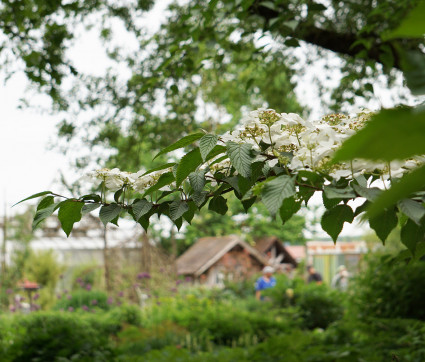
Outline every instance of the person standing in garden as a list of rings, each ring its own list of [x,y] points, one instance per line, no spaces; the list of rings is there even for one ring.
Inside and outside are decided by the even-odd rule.
[[[259,278],[257,280],[255,284],[255,289],[256,293],[255,294],[257,300],[264,300],[264,296],[262,296],[262,291],[266,289],[274,287],[276,284],[276,280],[273,276],[274,269],[271,266],[267,266],[263,268],[263,275]]]
[[[337,270],[337,272],[333,278],[331,283],[331,287],[338,289],[342,291],[346,291],[348,288],[349,278],[349,274],[345,266],[346,265],[340,265]]]
[[[308,275],[308,277],[307,282],[310,283],[314,282],[319,285],[323,283],[323,279],[320,273],[317,272],[314,267],[310,265],[310,266],[307,267]]]

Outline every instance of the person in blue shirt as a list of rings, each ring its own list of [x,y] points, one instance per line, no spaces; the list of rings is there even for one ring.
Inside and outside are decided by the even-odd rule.
[[[255,284],[255,291],[256,291],[255,295],[257,300],[263,300],[264,298],[262,295],[262,291],[266,289],[274,287],[276,284],[276,279],[272,276],[274,271],[273,267],[269,266],[267,266],[263,268],[263,276],[257,279],[256,283]]]

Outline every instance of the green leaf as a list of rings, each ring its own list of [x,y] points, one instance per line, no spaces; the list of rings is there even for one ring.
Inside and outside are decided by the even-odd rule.
[[[327,9],[327,7],[322,4],[313,2],[312,3],[308,3],[308,10],[311,11],[323,11]]]
[[[249,177],[251,173],[251,165],[253,161],[252,150],[252,145],[248,144],[239,144],[231,141],[226,143],[227,149],[227,153],[234,168],[244,177]]]
[[[191,197],[197,207],[199,208],[204,204],[206,197],[206,196],[208,193],[207,191],[203,191],[201,192],[196,192],[191,195]]]
[[[134,215],[134,219],[137,221],[144,215],[146,214],[152,209],[153,205],[152,203],[144,199],[143,199],[133,203],[132,207]]]
[[[239,191],[242,197],[250,190],[252,186],[252,182],[250,180],[239,175],[238,176],[238,185]]]
[[[208,208],[209,210],[214,211],[221,215],[225,215],[228,210],[227,201],[224,197],[220,196],[216,196],[210,200]]]
[[[151,169],[145,172],[143,175],[144,176],[156,171],[164,170],[165,169],[170,168],[176,165],[176,163],[167,163],[162,165]]]
[[[404,175],[398,182],[393,184],[391,188],[383,192],[382,193],[369,208],[366,214],[366,217],[374,217],[381,213],[385,209],[386,209],[395,204],[400,200],[406,198],[413,193],[417,191],[422,190],[425,185],[425,166],[416,169],[411,172]]]
[[[387,238],[390,233],[397,225],[398,221],[396,212],[394,208],[390,209],[385,211],[379,215],[373,218],[369,219],[369,223],[370,227],[374,230],[376,234],[384,245]]]
[[[178,231],[180,231],[181,225],[182,227],[183,219],[181,216],[180,218],[179,218],[174,221],[174,225],[176,226]]]
[[[425,31],[425,21],[424,23],[425,15],[425,2],[421,1],[418,4],[418,6],[411,10],[409,14],[404,18],[399,27],[394,30],[384,37],[384,39],[405,38],[423,38]]]
[[[54,202],[54,197],[52,196],[48,196],[44,198],[40,201],[40,202],[37,207],[37,211],[44,208],[51,206]]]
[[[199,148],[196,148],[185,155],[181,160],[178,166],[176,173],[176,180],[177,188],[185,180],[188,175],[196,169],[202,162],[202,160]]]
[[[198,170],[200,171],[191,172],[188,177],[191,185],[194,191],[196,192],[200,192],[202,191],[204,187],[206,182],[205,175],[205,170]]]
[[[102,206],[99,213],[99,217],[102,222],[105,226],[106,228],[107,223],[112,221],[119,215],[122,210],[121,206],[115,203],[106,206]]]
[[[308,202],[313,195],[314,195],[315,191],[313,188],[305,186],[299,186],[298,191],[299,196],[302,198],[305,203],[306,207],[308,203]]]
[[[80,201],[72,200],[67,200],[62,202],[59,209],[58,216],[58,220],[59,218],[63,230],[66,234],[68,238],[73,228],[74,223],[80,221],[82,216],[81,210],[84,205],[84,203]]]
[[[32,225],[32,226],[33,231],[40,223],[48,217],[53,214],[53,213],[57,208],[60,203],[55,203],[45,208],[40,209],[35,213]]]
[[[333,161],[336,162],[358,158],[389,161],[396,159],[404,159],[416,155],[425,154],[425,143],[422,138],[425,133],[425,111],[420,111],[410,108],[401,108],[397,109],[383,110],[376,115],[361,129],[354,135],[344,142],[342,146],[335,154]]]
[[[208,155],[206,159],[206,161],[208,161],[212,159],[218,155],[226,152],[227,148],[224,146],[220,145],[216,145],[213,149]],[[220,160],[216,160],[210,164],[210,166],[215,163],[218,162],[220,162],[226,158],[227,157],[222,157],[224,158],[220,158]]]
[[[333,208],[329,210],[326,210],[322,217],[321,221],[321,225],[324,231],[332,238],[335,243],[338,237],[338,236],[342,230],[344,222],[352,223],[354,216],[352,209],[347,205],[338,205]]]
[[[280,208],[282,204],[283,200],[294,195],[296,191],[295,188],[295,182],[293,178],[287,175],[282,175],[273,179],[265,184],[262,193],[262,200],[265,205],[271,214],[275,215]]]
[[[339,204],[342,200],[341,198],[336,199],[336,198],[329,199],[326,195],[325,192],[322,192],[322,197],[323,205],[324,205],[326,209],[330,209],[334,207]]]
[[[181,200],[175,200],[174,202],[170,204],[169,209],[170,218],[174,221],[178,219],[185,213],[189,210],[189,207],[186,202],[185,202]]]
[[[281,207],[279,211],[282,222],[285,223],[295,214],[300,210],[301,206],[301,201],[296,201],[294,197],[291,197],[284,199]]]
[[[223,179],[223,181],[227,183],[232,186],[235,191],[240,195],[241,193],[239,189],[238,176],[231,176],[233,177],[228,177]]]
[[[187,202],[188,207],[189,207],[188,211],[183,214],[183,218],[190,224],[194,216],[196,211],[197,211],[197,207],[193,201],[189,201],[191,202]]]
[[[400,211],[401,211],[411,219],[417,224],[419,225],[421,220],[425,215],[425,209],[421,203],[414,201],[410,199],[403,199],[397,204]]]
[[[178,141],[160,151],[153,159],[155,159],[161,155],[178,149],[186,146],[191,144],[197,140],[204,136],[204,133],[195,133],[184,137]]]
[[[248,211],[255,202],[257,198],[258,197],[253,197],[251,198],[242,200],[241,202],[245,211],[245,212],[249,212]]]
[[[402,228],[400,233],[402,243],[407,247],[412,254],[412,256],[415,256],[416,243],[424,241],[425,228],[424,225],[418,225],[412,220],[410,218]]]
[[[101,197],[99,195],[95,194],[88,194],[90,195],[85,195],[79,198],[80,201],[88,201],[101,202]]]
[[[119,202],[119,198],[122,194],[123,192],[123,188],[122,188],[118,190],[117,190],[114,195],[114,198],[115,202],[119,203],[117,202]]]
[[[81,212],[83,216],[89,213],[90,212],[95,210],[101,206],[101,204],[93,203],[89,203],[91,204],[85,204],[82,208]]]
[[[381,189],[377,188],[369,188],[358,185],[353,183],[352,185],[353,189],[357,192],[358,195],[365,198],[370,201],[374,201],[375,200],[381,195],[383,191]]]
[[[205,163],[206,158],[216,145],[218,140],[218,136],[211,134],[206,134],[200,139],[199,146],[202,159]]]
[[[363,212],[365,212],[369,206],[370,205],[370,201],[366,200],[363,204],[357,207],[354,214],[355,218],[357,216]]]
[[[37,193],[30,196],[16,203],[11,207],[13,207],[25,201],[42,196],[49,194],[54,194],[50,191],[42,191],[44,192]]]
[[[173,172],[169,172],[161,175],[157,182],[145,191],[144,196],[146,196],[158,190],[163,187],[168,185],[172,183],[175,179],[172,173]]]
[[[414,259],[412,260],[416,261],[419,261],[425,254],[425,242],[418,242],[416,245]]]
[[[337,188],[333,186],[327,185],[323,188],[325,194],[328,199],[348,199],[357,197],[353,190],[349,187],[343,188]]]
[[[266,163],[262,161],[260,162],[256,162],[252,163],[251,168],[251,182],[254,183],[258,180],[259,177],[263,176],[263,169],[266,164]]]
[[[425,54],[420,51],[408,51],[402,59],[402,67],[404,75],[406,79],[406,84],[410,90],[413,95],[421,95],[425,93]]]

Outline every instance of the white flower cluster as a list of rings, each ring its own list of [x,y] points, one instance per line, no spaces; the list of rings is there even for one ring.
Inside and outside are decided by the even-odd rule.
[[[264,153],[276,156],[276,160],[268,161],[272,167],[279,162],[286,165],[290,170],[302,170],[323,171],[335,178],[355,176],[365,173],[378,172],[385,178],[390,176],[397,177],[422,162],[421,157],[404,162],[379,163],[363,160],[355,160],[350,163],[331,164],[330,161],[334,153],[342,144],[348,138],[365,125],[374,113],[365,111],[352,117],[340,114],[329,115],[314,123],[304,120],[299,115],[292,113],[278,113],[271,109],[259,109],[250,113],[241,122],[240,126],[236,130],[228,132],[221,137],[222,142],[232,141],[239,143],[251,143],[254,149],[261,150],[265,144],[270,145]]]
[[[117,168],[111,170],[106,168],[87,173],[81,180],[89,180],[93,183],[95,187],[99,186],[101,182],[105,182],[105,187],[111,191],[116,191],[125,186],[138,192],[142,192],[149,187],[153,185],[157,182],[161,175],[172,170],[173,169],[169,168],[144,175],[145,171],[141,170],[136,173],[131,173],[124,171],[122,171]]]
[[[271,109],[259,109],[249,113],[235,130],[226,133],[220,137],[220,141],[224,143],[231,141],[238,143],[249,143],[262,154],[259,158],[263,160],[268,158],[269,166],[274,166],[278,163],[287,166],[291,171],[306,170],[325,172],[336,179],[343,177],[355,177],[364,173],[377,173],[384,179],[391,177],[399,177],[405,172],[425,162],[425,157],[418,157],[405,161],[394,161],[390,163],[379,163],[363,160],[355,160],[349,163],[331,164],[331,159],[335,151],[341,146],[344,141],[364,126],[374,113],[365,111],[352,117],[340,114],[329,115],[314,123],[302,119],[299,115],[292,113],[278,113]],[[136,173],[121,171],[117,168],[111,170],[104,168],[87,174],[84,179],[90,179],[97,187],[102,181],[110,191],[117,191],[124,186],[138,192],[142,192],[156,183],[162,174],[172,171],[172,167],[145,175],[143,170]],[[221,154],[217,156],[207,164],[200,168],[210,167],[207,175],[212,176],[217,170],[229,170],[231,166],[230,160]]]

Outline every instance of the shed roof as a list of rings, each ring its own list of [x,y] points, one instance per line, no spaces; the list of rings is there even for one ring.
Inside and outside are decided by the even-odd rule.
[[[249,252],[250,255],[259,261],[262,265],[266,265],[267,262],[263,255],[246,243],[236,235],[229,235],[231,236],[215,237],[209,237],[201,238],[176,260],[177,272],[181,275],[192,275],[199,276],[209,268],[225,254],[236,246],[238,245]]]
[[[277,248],[278,253],[283,253],[284,257],[283,262],[291,264],[295,266],[297,265],[297,261],[296,260],[290,252],[288,252],[286,245],[285,247],[282,241],[280,240],[275,236],[268,236],[260,239],[256,240],[255,248],[262,253],[265,254],[270,250],[273,245]]]

